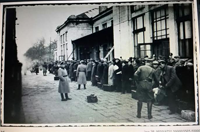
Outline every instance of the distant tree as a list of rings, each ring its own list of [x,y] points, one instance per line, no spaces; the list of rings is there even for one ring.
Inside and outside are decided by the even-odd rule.
[[[46,52],[44,44],[45,44],[45,39],[43,38],[41,39],[37,42],[31,47],[28,49],[24,55],[25,56],[31,60],[34,60],[43,61],[43,57],[45,56]]]
[[[53,40],[55,41],[51,41],[50,43],[46,48],[46,53],[47,53],[45,57],[45,59],[50,61],[54,61],[54,52],[57,48],[57,40]]]

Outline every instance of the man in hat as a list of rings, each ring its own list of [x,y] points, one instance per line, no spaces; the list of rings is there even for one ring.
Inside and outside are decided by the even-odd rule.
[[[68,97],[68,93],[70,93],[69,83],[68,80],[67,75],[68,77],[67,71],[66,71],[64,63],[61,63],[61,64],[58,70],[58,76],[60,80],[59,81],[58,93],[59,92],[61,96],[61,101],[65,101],[70,100],[72,99]],[[64,95],[65,93],[65,97],[64,99]]]
[[[134,72],[133,74],[133,68],[131,60],[127,61],[129,62],[125,61],[124,62],[125,65],[122,67],[122,94],[125,94],[125,92],[130,93],[131,91],[131,84],[133,77]]]
[[[160,105],[160,103],[162,100],[166,95],[166,94],[165,90],[164,90],[160,80],[161,68],[159,66],[159,62],[157,61],[153,61],[152,66],[155,70],[152,75],[152,83],[154,84],[152,84],[154,95],[154,101],[155,99],[154,105]]]
[[[176,112],[176,105],[175,101],[176,93],[181,87],[182,86],[181,82],[177,76],[174,68],[171,66],[166,65],[166,60],[161,60],[159,61],[160,63],[161,72],[160,76],[160,80],[163,87],[166,91],[168,98],[168,103],[170,111],[169,115],[170,114],[172,114]]]
[[[77,90],[80,90],[81,83],[82,84],[84,85],[84,89],[86,89],[86,82],[87,84],[86,75],[86,65],[85,65],[83,60],[81,60],[80,63],[77,68],[76,73],[77,78],[78,88]]]
[[[138,100],[137,105],[137,118],[141,118],[141,114],[142,106],[143,102],[147,102],[148,118],[149,119],[153,118],[152,117],[152,102],[154,98],[153,99],[152,84],[152,74],[154,71],[155,70],[151,67],[149,66],[151,65],[149,60],[147,58],[145,61],[145,65],[139,67],[137,70],[134,75],[136,83],[136,88],[137,86],[136,92]]]

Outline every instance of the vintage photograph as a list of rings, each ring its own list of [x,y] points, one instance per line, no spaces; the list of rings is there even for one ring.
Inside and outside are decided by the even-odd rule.
[[[196,64],[194,39],[194,33],[193,2],[189,1],[173,3],[167,2],[163,4],[158,2],[150,3],[105,3],[97,4],[93,3],[61,4],[33,4],[5,5],[3,9],[3,33],[2,37],[3,41],[2,56],[2,91],[3,95],[2,108],[2,124],[44,125],[63,124],[78,124],[82,123],[91,124],[134,124],[162,124],[166,125],[173,124],[198,124],[197,120],[198,110],[198,91],[195,81],[196,76],[194,68]]]

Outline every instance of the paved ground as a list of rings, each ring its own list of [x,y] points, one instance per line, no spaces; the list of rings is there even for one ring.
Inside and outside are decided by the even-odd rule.
[[[87,89],[76,90],[78,85],[74,82],[70,82],[71,92],[69,95],[73,100],[62,102],[60,96],[58,92],[58,81],[53,80],[54,75],[48,73],[47,76],[43,76],[40,70],[40,75],[31,74],[30,72],[25,76],[23,76],[23,91],[22,102],[25,119],[25,123],[130,123],[153,122],[163,123],[166,122],[186,122],[186,120],[182,119],[179,114],[168,115],[169,111],[166,106],[153,106],[153,110],[152,113],[153,117],[150,121],[147,117],[147,108],[146,104],[143,104],[142,113],[142,118],[140,119],[136,118],[137,106],[137,101],[131,98],[131,94],[123,94],[115,92],[107,92],[100,89],[96,87],[92,86],[90,82],[87,83]],[[98,103],[93,104],[86,102],[86,96],[91,95],[89,94],[94,94],[98,96]]]

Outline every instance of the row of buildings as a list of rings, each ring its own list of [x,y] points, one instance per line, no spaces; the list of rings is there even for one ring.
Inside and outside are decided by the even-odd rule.
[[[175,4],[153,5],[123,5],[106,7],[108,6],[101,6],[75,16],[76,15],[70,15],[63,24],[57,27],[56,31],[59,39],[58,38],[57,48],[54,53],[54,59],[62,61],[74,59],[79,60],[92,58],[97,60],[101,58],[106,58],[111,61],[114,57],[119,58],[127,59],[130,57],[139,57],[144,58],[147,54],[150,58],[154,54],[157,56],[161,55],[168,56],[171,52],[175,56],[179,56],[183,58],[193,58],[193,34],[192,3],[185,3],[183,4]]]

